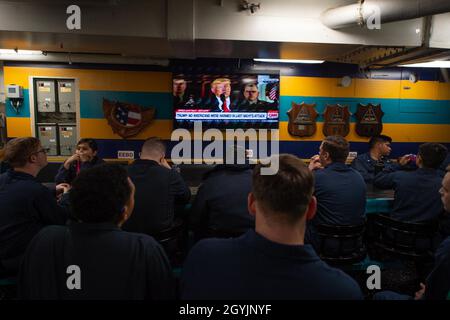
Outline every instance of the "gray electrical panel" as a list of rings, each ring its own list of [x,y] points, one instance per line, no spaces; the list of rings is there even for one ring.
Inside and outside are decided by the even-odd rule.
[[[50,148],[48,154],[52,156],[69,156],[75,153],[77,138],[76,113],[80,111],[76,109],[75,100],[76,96],[74,79],[40,78],[33,79],[34,87],[34,94],[35,99],[34,103],[36,136],[40,139],[41,143],[44,148]]]
[[[36,81],[37,91],[36,98],[37,96],[37,104],[38,112],[55,112],[55,99],[54,80],[40,80]]]
[[[75,111],[75,95],[74,80],[58,80],[57,83],[58,91],[59,107],[59,111],[62,112],[70,112],[74,113]]]
[[[58,154],[57,145],[57,139],[56,124],[47,124],[49,123],[42,124],[38,123],[40,124],[37,124],[38,133],[38,137],[40,141],[43,148],[49,148],[50,150],[47,155],[56,155]]]
[[[60,155],[68,156],[74,154],[75,152],[77,140],[76,139],[76,125],[74,124],[59,124],[59,133],[60,151]]]

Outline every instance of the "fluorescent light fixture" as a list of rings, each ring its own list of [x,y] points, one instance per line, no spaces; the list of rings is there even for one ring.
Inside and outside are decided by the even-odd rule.
[[[439,61],[434,61],[419,63],[410,64],[400,65],[402,67],[408,67],[427,68],[450,68],[450,61],[441,61],[437,60]]]
[[[263,62],[285,63],[295,63],[314,64],[319,64],[324,62],[324,60],[304,60],[286,59],[265,59],[255,58],[254,61]]]
[[[17,51],[13,49],[0,49],[0,55],[10,55],[14,56],[23,55],[41,55],[42,53],[42,51],[36,50],[17,50]]]

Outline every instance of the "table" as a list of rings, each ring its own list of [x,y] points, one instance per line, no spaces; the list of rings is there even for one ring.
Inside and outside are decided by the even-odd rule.
[[[394,199],[394,190],[378,190],[374,188],[368,188],[367,194],[366,209],[366,214],[388,213],[391,211]]]
[[[366,210],[366,214],[387,213],[391,211],[394,198],[394,190],[380,190],[372,187],[368,189],[367,193]],[[190,186],[191,196],[191,203],[192,203],[198,191],[199,186]],[[189,208],[192,206],[189,204]]]

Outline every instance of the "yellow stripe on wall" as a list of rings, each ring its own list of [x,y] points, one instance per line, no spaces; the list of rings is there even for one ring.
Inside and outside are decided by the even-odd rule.
[[[333,78],[307,77],[285,76],[280,76],[280,96],[318,96],[331,97],[332,93],[332,86],[334,85]]]
[[[450,83],[441,83],[437,81],[420,81],[413,83],[407,80],[360,79],[354,79],[349,87],[341,87],[339,78],[301,77],[292,76],[281,76],[280,95],[285,96],[310,96],[338,98],[376,98],[411,99],[450,100]]]
[[[408,80],[401,80],[401,98],[406,99],[429,99],[431,100],[438,99],[439,86],[439,82],[429,81],[420,81],[413,83]]]
[[[118,135],[113,133],[112,129],[109,125],[106,119],[80,119],[80,124],[81,128],[80,135],[82,137],[94,137],[97,139],[123,139]],[[129,139],[132,140],[143,140],[153,136],[157,136],[163,139],[170,139],[173,128],[173,120],[155,120],[137,135]]]
[[[370,79],[353,79],[355,83],[355,97],[362,98],[400,98],[400,80],[392,80]]]
[[[437,99],[440,100],[450,100],[450,83],[439,82],[438,85],[438,92]]]
[[[29,87],[29,76],[40,77],[58,77],[79,78],[80,90],[95,90],[118,91],[143,92],[172,92],[172,74],[168,72],[138,71],[104,70],[82,69],[46,68],[8,67],[4,67],[4,80],[5,84],[16,84],[22,86],[26,89]]]
[[[450,142],[450,124],[383,124],[383,133],[392,137],[394,142]]]
[[[383,124],[383,134],[393,137],[393,142],[450,142],[450,125],[442,124]],[[287,128],[289,122],[280,122],[280,131],[279,135],[281,141],[320,141],[324,139],[323,131],[323,123],[321,122],[317,123],[317,131],[313,136],[301,138],[289,135]],[[345,138],[350,141],[357,142],[365,142],[369,140],[367,137],[358,136],[355,131],[355,123],[350,123],[350,132]]]
[[[280,95],[285,96],[309,96],[332,97],[339,97],[382,98],[399,98],[400,80],[358,79],[354,79],[349,87],[341,87],[339,78],[306,77],[286,76],[281,76]],[[432,85],[437,85],[434,81]]]
[[[16,137],[30,137],[32,134],[31,126],[31,122],[30,118],[18,117],[7,117],[6,119],[7,131],[7,135],[9,138]]]

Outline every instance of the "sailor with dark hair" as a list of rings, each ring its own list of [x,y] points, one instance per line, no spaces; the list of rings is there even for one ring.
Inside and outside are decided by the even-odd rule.
[[[388,157],[391,152],[392,148],[391,149],[392,138],[385,135],[379,135],[377,136],[373,136],[369,141],[369,152],[358,155],[351,165],[351,167],[358,171],[363,177],[365,182],[371,184],[376,174],[382,171],[384,168],[399,169],[399,166],[391,161]],[[403,156],[400,160],[402,165],[406,164],[410,160]]]
[[[70,198],[74,216],[78,221],[66,226],[51,226],[44,229],[35,237],[28,248],[21,266],[19,281],[19,297],[24,299],[174,299],[173,279],[169,262],[161,246],[149,235],[124,232],[120,228],[133,212],[134,202],[134,185],[128,177],[126,170],[122,166],[104,164],[99,166],[82,171],[73,182]]]
[[[445,158],[447,154],[447,149],[442,144],[434,143],[425,143],[420,145],[416,162],[418,169],[414,171],[394,171],[388,167],[375,177],[374,182],[375,186],[382,189],[395,189],[395,194],[393,208],[391,213],[391,217],[398,220],[408,222],[422,222],[434,219],[438,217],[442,210],[442,204],[439,198],[439,191],[441,184],[442,177],[438,169]]]
[[[55,183],[66,183],[71,184],[71,183],[79,173],[82,170],[104,163],[104,160],[103,160],[97,156],[98,150],[97,142],[93,139],[89,138],[83,138],[78,141],[76,148],[76,152],[63,163],[60,168],[55,178]]]
[[[248,210],[255,218],[255,230],[249,230],[242,237],[229,239],[207,239],[199,241],[192,249],[183,268],[181,288],[183,299],[241,300],[280,299],[308,299],[312,300],[363,299],[362,293],[357,283],[350,277],[341,271],[330,267],[320,259],[311,246],[304,244],[304,237],[306,221],[314,216],[316,208],[316,200],[313,195],[314,177],[301,160],[292,155],[279,155],[279,169],[275,175],[263,175],[263,165],[256,165],[252,177],[252,191],[248,197]]]
[[[315,217],[308,225],[306,240],[314,246],[316,250],[319,250],[319,237],[315,226],[324,224],[337,226],[350,225],[360,225],[364,223],[366,202],[366,185],[360,174],[352,168],[347,166],[345,163],[349,153],[349,144],[347,140],[340,136],[328,136],[322,141],[319,151],[319,155],[313,156],[308,167],[314,172],[315,180],[315,189],[314,193],[318,202],[317,213]],[[329,250],[338,249],[334,245],[334,241],[331,241]],[[353,250],[353,246],[344,246],[350,250]]]
[[[421,288],[415,295],[415,297],[390,291],[383,291],[374,295],[374,299],[379,300],[422,300],[448,300],[450,292],[450,235],[442,242],[436,251],[435,256],[435,262],[434,267],[426,279],[425,284],[421,284]],[[442,181],[439,191],[443,207],[446,212],[450,212],[450,166],[447,166],[446,170],[447,172]]]

